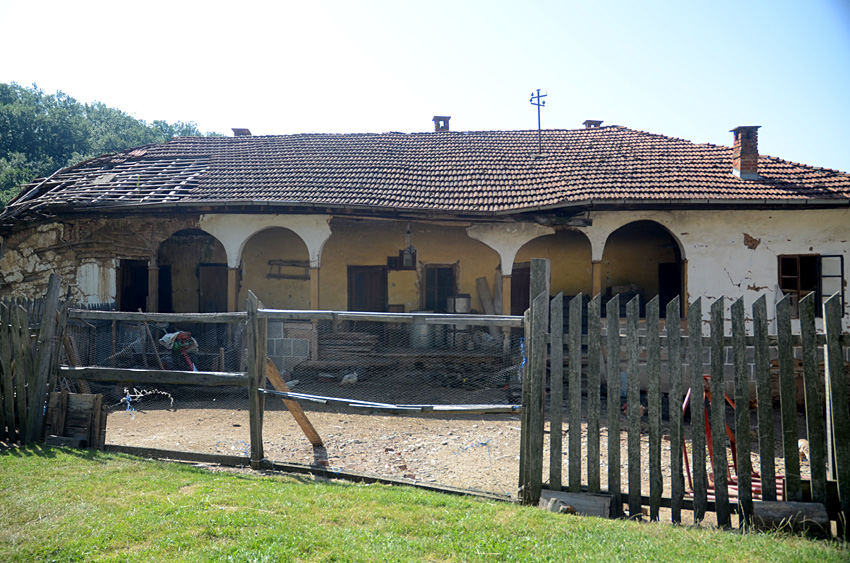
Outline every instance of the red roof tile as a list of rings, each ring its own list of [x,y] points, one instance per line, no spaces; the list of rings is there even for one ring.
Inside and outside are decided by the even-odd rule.
[[[509,131],[359,134],[306,134],[281,136],[185,137],[100,157],[58,172],[46,180],[33,182],[0,216],[5,218],[36,210],[87,209],[145,204],[236,202],[265,202],[271,205],[306,204],[331,208],[352,206],[432,212],[509,214],[540,207],[555,207],[606,201],[686,203],[691,200],[803,203],[809,200],[850,200],[850,175],[838,171],[807,166],[767,156],[759,157],[760,180],[741,180],[731,174],[732,149],[633,130],[618,125],[591,129],[542,131],[544,157],[537,154],[537,131]]]

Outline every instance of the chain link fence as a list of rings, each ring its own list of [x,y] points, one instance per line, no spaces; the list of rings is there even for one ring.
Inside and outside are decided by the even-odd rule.
[[[324,448],[314,449],[278,396],[265,395],[262,438],[266,457],[272,461],[321,465],[327,468],[509,494],[516,488],[519,447],[519,408],[524,350],[522,318],[418,314],[371,314],[260,310],[267,323],[266,353],[324,442]],[[108,409],[106,444],[213,454],[250,456],[248,387],[142,383],[131,380],[136,371],[186,371],[243,373],[247,371],[246,322],[166,322],[94,318],[76,318],[70,315],[62,359],[63,365],[126,369],[127,382],[66,381],[64,385],[103,394]],[[276,389],[268,380],[265,388]]]

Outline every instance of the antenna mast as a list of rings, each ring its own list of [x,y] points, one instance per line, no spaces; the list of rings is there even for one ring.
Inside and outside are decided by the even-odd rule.
[[[532,91],[530,101],[531,105],[537,106],[538,124],[538,154],[542,154],[541,127],[541,116],[540,111],[541,107],[544,107],[546,102],[541,98],[547,97],[547,94],[540,94],[540,89],[536,89],[536,94]]]

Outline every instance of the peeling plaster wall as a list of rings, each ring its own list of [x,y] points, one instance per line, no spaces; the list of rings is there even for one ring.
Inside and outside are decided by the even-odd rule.
[[[149,260],[160,243],[178,229],[197,226],[197,216],[179,216],[168,218],[131,217],[123,218],[83,218],[71,221],[42,223],[21,229],[3,237],[0,261],[0,296],[35,298],[42,297],[46,291],[50,272],[61,276],[63,287],[69,286],[72,298],[84,303],[113,302],[116,298],[116,265],[120,259]]]
[[[845,256],[845,308],[843,320],[844,330],[850,329],[850,310],[846,282],[850,277],[850,210],[843,207],[838,209],[784,210],[767,211],[749,210],[642,212],[598,212],[592,214],[593,225],[584,229],[591,241],[602,240],[619,227],[636,220],[653,220],[666,227],[681,245],[683,256],[688,261],[687,286],[690,301],[702,296],[706,318],[709,304],[721,296],[727,297],[727,310],[735,299],[742,296],[749,312],[753,301],[763,294],[767,295],[769,316],[773,318],[773,305],[781,296],[778,287],[778,256],[784,254],[836,254]]]

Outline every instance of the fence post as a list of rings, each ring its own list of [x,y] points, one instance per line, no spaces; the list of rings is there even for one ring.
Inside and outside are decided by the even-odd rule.
[[[694,522],[703,520],[707,507],[707,480],[705,456],[706,452],[704,398],[704,382],[702,372],[702,303],[701,298],[697,298],[688,309],[688,357],[690,380],[690,422],[692,453],[693,489],[694,503]]]
[[[0,367],[1,371],[0,375],[2,387],[3,403],[0,407],[5,411],[6,427],[6,439],[10,445],[16,441],[14,419],[14,391],[12,373],[12,360],[10,307],[5,300],[0,305]],[[4,427],[0,427],[1,432]]]
[[[521,445],[520,478],[521,500],[526,504],[536,504],[539,500],[542,478],[543,418],[545,406],[546,362],[546,344],[545,337],[549,323],[549,300],[551,264],[549,260],[532,258],[530,266],[530,282],[531,326],[530,338],[526,342],[528,354],[526,376],[523,382],[523,398],[528,400],[527,406],[523,403],[523,430],[527,427],[523,449]]]
[[[683,459],[683,415],[681,406],[683,397],[682,389],[681,322],[681,313],[680,298],[677,296],[666,305],[666,325],[668,360],[668,408],[670,421],[671,467],[671,522],[680,524],[684,492]]]
[[[711,324],[710,328],[711,356],[711,400],[710,404],[711,412],[710,429],[711,427],[713,456],[712,463],[714,478],[715,505],[718,527],[727,528],[731,526],[731,510],[729,505],[725,424],[726,420],[725,411],[725,388],[723,368],[725,362],[724,335],[724,309],[725,297],[721,296],[711,306]]]
[[[776,305],[780,394],[780,403],[783,433],[783,443],[785,474],[785,494],[783,500],[794,502],[802,502],[802,497],[799,452],[797,440],[797,428],[796,395],[794,377],[792,333],[791,326],[791,295],[785,295]]]
[[[745,316],[743,298],[739,298],[731,306],[735,395],[735,425],[737,445],[737,466],[739,517],[739,528],[748,529],[752,522],[753,507],[752,494],[752,477],[750,435],[749,380],[747,366],[746,331]]]
[[[662,421],[660,374],[659,303],[659,298],[657,295],[646,304],[646,342],[648,385],[649,454],[650,488],[650,521],[658,521],[663,487],[663,481],[661,463]]]
[[[551,349],[550,362],[550,435],[549,488],[556,491],[560,491],[562,487],[563,432],[563,331],[563,293],[561,292],[551,300],[550,321]],[[572,460],[572,451],[570,451],[570,460]],[[572,357],[570,357],[570,365],[572,365]]]
[[[810,464],[812,501],[827,505],[827,480],[825,451],[826,443],[823,412],[824,412],[819,390],[821,377],[818,370],[815,317],[815,294],[811,293],[799,301],[799,309],[801,329],[801,340],[802,350],[807,436],[809,443],[809,454]]]
[[[850,536],[850,441],[846,438],[850,430],[850,417],[840,337],[841,327],[841,294],[835,294],[823,304],[826,340],[825,361],[827,415],[831,423],[835,465],[834,472],[837,482],[841,514],[838,523],[838,535],[846,539]]]
[[[620,331],[619,326],[620,316],[619,295],[616,295],[606,303],[607,334],[607,395],[608,453],[608,492],[613,496],[613,510],[612,517],[620,517],[622,513],[620,446],[620,402],[621,394],[620,361]]]
[[[261,382],[261,376],[264,376],[265,358],[260,356],[261,350],[264,356],[265,342],[261,342],[259,320],[257,316],[258,298],[249,290],[246,309],[247,313],[247,323],[246,338],[247,342],[249,413],[250,423],[251,455],[251,466],[256,469],[260,468],[264,457],[262,439],[262,417],[261,398],[258,390]]]
[[[769,354],[766,299],[764,294],[753,303],[755,368],[757,397],[757,410],[762,499],[766,501],[776,501],[776,490],[773,415],[772,397],[769,367]]]
[[[587,420],[587,433],[588,439],[587,454],[588,492],[593,493],[600,493],[600,426],[601,394],[600,371],[601,341],[601,295],[597,294],[588,304],[588,371],[587,394],[588,407]]]
[[[569,307],[569,476],[569,491],[576,493],[581,492],[581,385],[581,369],[582,347],[581,343],[582,329],[582,294],[580,293],[570,300]]]
[[[639,345],[638,324],[640,297],[636,296],[627,303],[627,322],[626,326],[627,348],[627,410],[628,430],[627,446],[628,462],[628,491],[629,519],[640,519],[642,512],[641,478],[640,425],[641,413],[639,367]]]
[[[57,323],[57,316],[59,301],[59,287],[62,279],[54,273],[49,276],[48,290],[45,299],[36,349],[35,365],[32,375],[28,378],[32,386],[28,403],[29,410],[28,415],[26,443],[34,443],[40,439],[44,422],[48,383],[56,345]]]

